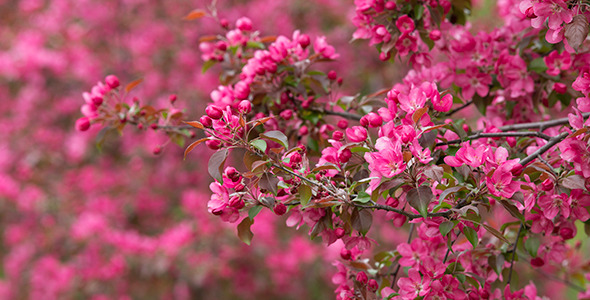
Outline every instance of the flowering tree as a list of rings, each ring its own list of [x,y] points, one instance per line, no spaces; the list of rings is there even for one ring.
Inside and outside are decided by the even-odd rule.
[[[204,71],[219,70],[219,86],[211,92],[205,114],[198,119],[173,108],[157,108],[130,100],[139,80],[122,86],[116,76],[108,76],[84,95],[83,116],[75,124],[82,132],[94,125],[121,130],[130,123],[145,131],[150,128],[165,132],[172,141],[197,135],[184,153],[188,161],[205,146],[216,151],[209,157],[207,169],[214,181],[209,186],[212,195],[208,203],[209,213],[237,226],[238,237],[246,244],[257,243],[250,228],[258,221],[261,211],[269,210],[279,216],[286,215],[287,226],[307,228],[309,235],[342,247],[332,279],[338,299],[448,299],[536,299],[553,291],[536,284],[542,280],[559,282],[576,291],[580,298],[590,298],[586,285],[590,279],[590,265],[582,255],[581,236],[590,234],[590,151],[588,131],[590,110],[590,45],[585,42],[589,32],[587,2],[507,0],[497,2],[500,27],[487,29],[468,17],[473,5],[469,0],[407,1],[355,0],[353,39],[365,39],[377,48],[380,61],[401,61],[412,66],[402,82],[370,94],[346,94],[346,85],[336,72],[321,66],[339,59],[339,54],[324,35],[311,36],[298,30],[287,36],[263,36],[247,16],[228,23],[215,9],[190,11],[186,19],[213,18],[223,30],[220,34],[201,38],[200,47]],[[405,237],[387,227],[408,229]]]

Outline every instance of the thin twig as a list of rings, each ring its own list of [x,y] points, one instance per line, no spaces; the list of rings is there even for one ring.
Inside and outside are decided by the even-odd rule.
[[[514,261],[516,255],[516,251],[517,247],[521,232],[524,226],[524,223],[521,223],[521,224],[518,231],[515,243],[514,244],[512,252],[512,256],[511,260],[510,269],[508,277],[507,284],[510,284],[512,276]]]
[[[552,147],[563,140],[564,139],[569,135],[566,131],[550,139],[545,145],[538,149],[533,153],[525,158],[521,161],[520,162],[520,163],[523,167],[547,151]]]
[[[469,140],[473,140],[483,138],[511,137],[538,137],[550,141],[551,137],[541,132],[537,131],[530,131],[528,132],[505,132],[483,133],[477,133],[473,135],[467,136],[466,139],[458,139],[445,142],[441,142],[436,144],[435,146],[441,146],[445,145],[456,144]]]
[[[472,100],[467,102],[461,106],[448,112],[449,113],[444,114],[445,117],[448,117],[460,111],[469,106],[474,102]]]
[[[525,123],[515,124],[503,126],[499,128],[502,131],[514,131],[528,129],[532,129],[539,128],[541,132],[545,129],[569,123],[569,118],[561,118],[547,121],[537,122]],[[581,114],[584,119],[590,116],[590,112]]]
[[[363,117],[361,115],[345,112],[339,112],[327,110],[312,110],[312,111],[327,114],[325,115],[330,115],[339,116],[350,120],[361,121],[359,120]]]

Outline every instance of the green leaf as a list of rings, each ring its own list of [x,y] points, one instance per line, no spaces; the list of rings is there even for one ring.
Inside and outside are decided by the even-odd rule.
[[[263,43],[259,42],[252,41],[248,41],[247,43],[247,47],[250,48],[264,49],[265,47]]]
[[[250,141],[250,144],[259,150],[264,153],[265,152],[267,148],[267,144],[266,141],[260,139],[257,139]]]
[[[538,237],[534,236],[531,236],[525,241],[524,246],[525,250],[533,257],[537,257],[538,250],[540,245],[540,240]]]
[[[288,149],[288,139],[284,133],[280,131],[271,131],[260,134],[260,136],[269,139],[280,144],[286,149]]]
[[[251,220],[255,220],[254,219],[257,215],[263,208],[263,206],[261,205],[257,205],[252,207],[251,207],[248,212],[248,216]]]
[[[203,74],[207,72],[208,68],[209,69],[216,64],[216,61],[214,60],[210,60],[206,61],[203,65],[202,70],[201,70]]]
[[[431,190],[429,186],[422,185],[421,187],[415,188],[407,192],[406,198],[408,201],[409,205],[415,209],[426,219],[428,211],[428,206],[432,199],[433,199],[433,195]]]
[[[414,6],[414,19],[416,20],[420,20],[422,18],[424,10],[424,5],[418,5]]]
[[[253,237],[253,233],[251,231],[251,226],[254,222],[252,219],[248,218],[244,218],[237,227],[238,232],[238,236],[242,242],[243,242],[248,245],[250,245]]]
[[[308,204],[312,196],[312,192],[310,187],[308,185],[302,184],[301,184],[299,188],[299,194],[301,206],[304,207]]]
[[[542,56],[531,61],[528,66],[528,70],[531,71],[535,72],[540,74],[545,72],[548,68],[545,63]]]
[[[226,159],[228,155],[228,150],[226,149],[221,149],[214,153],[209,160],[208,167],[208,171],[211,176],[216,180],[219,182],[223,182],[222,175],[222,169]]]
[[[476,231],[470,227],[466,226],[463,229],[463,233],[471,244],[472,244],[474,248],[478,245],[478,236]]]
[[[353,201],[355,202],[362,203],[364,204],[367,203],[371,201],[371,195],[363,191],[362,191],[358,193],[357,198],[356,197]]]
[[[441,234],[443,237],[447,235],[455,226],[455,223],[450,221],[443,221],[439,226],[439,230]]]
[[[494,228],[486,224],[482,224],[483,227],[489,232],[504,242],[508,244],[510,244],[510,242],[507,238],[503,236],[504,235]]]
[[[487,106],[489,106],[491,103],[491,98],[487,97],[483,98],[477,94],[474,94],[473,99],[472,97],[473,102],[482,115],[486,116]]]

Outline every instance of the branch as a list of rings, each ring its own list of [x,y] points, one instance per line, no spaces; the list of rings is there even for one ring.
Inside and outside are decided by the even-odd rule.
[[[461,139],[453,140],[450,141],[437,143],[435,146],[440,146],[453,144],[457,144],[465,141],[478,139],[483,138],[509,137],[538,137],[550,141],[551,137],[541,132],[537,131],[530,131],[528,132],[507,132],[485,133],[477,133],[473,135],[468,136],[465,140]]]
[[[351,202],[353,206],[361,208],[367,208],[376,209],[395,212],[405,216],[411,220],[419,218],[423,218],[423,216],[419,214],[415,214],[402,210],[398,209],[385,205],[374,203],[369,206],[360,205],[355,203],[356,202]],[[453,210],[448,210],[443,212],[429,213],[428,212],[427,217],[443,217],[448,218],[453,212]],[[463,199],[458,202],[452,209],[459,209],[468,205],[470,203],[466,200],[473,195],[470,193]]]
[[[569,135],[567,132],[563,132],[557,136],[551,138],[545,145],[538,149],[533,153],[522,160],[520,163],[523,167],[547,151],[552,147],[563,140],[564,139]]]
[[[312,110],[310,111],[316,112],[323,113],[327,115],[331,115],[338,116],[351,120],[360,121],[360,120],[362,116],[361,115],[345,112],[339,112],[327,110]]]
[[[514,131],[528,129],[532,129],[539,128],[541,132],[545,129],[569,123],[569,118],[561,118],[557,119],[548,121],[536,122],[516,124],[508,125],[498,128],[502,131]],[[581,114],[584,119],[590,116],[590,112]]]
[[[473,103],[472,99],[461,106],[455,109],[448,112],[449,113],[444,114],[445,117],[448,117],[458,112],[471,105]]]
[[[524,226],[524,223],[521,223],[517,235],[516,240],[513,247],[512,254],[513,254],[511,260],[510,269],[508,277],[507,284],[510,284],[513,270],[514,261],[516,254],[516,250],[520,236],[521,233]]]

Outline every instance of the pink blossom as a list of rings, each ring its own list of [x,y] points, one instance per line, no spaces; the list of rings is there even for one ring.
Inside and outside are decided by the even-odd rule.
[[[413,269],[409,269],[407,278],[400,278],[397,283],[400,288],[400,296],[405,297],[404,299],[414,299],[419,296],[424,296],[429,293],[430,289],[431,280],[428,275],[421,276],[417,270],[412,268]]]
[[[548,68],[546,72],[548,75],[555,76],[559,75],[562,71],[566,71],[571,67],[572,63],[571,56],[569,52],[563,52],[561,55],[556,49],[548,55],[543,58],[544,61]]]
[[[412,32],[415,28],[414,21],[407,15],[403,15],[396,20],[396,26],[400,31],[403,34],[407,34]]]
[[[354,126],[354,127],[346,129],[346,134],[348,138],[351,142],[362,142],[366,140],[367,138],[367,134],[368,134],[366,129],[360,126]]]
[[[571,202],[570,197],[563,193],[559,195],[545,195],[541,196],[537,202],[542,211],[544,216],[548,219],[553,219],[560,213],[565,218],[569,217],[570,213],[570,208]]]

